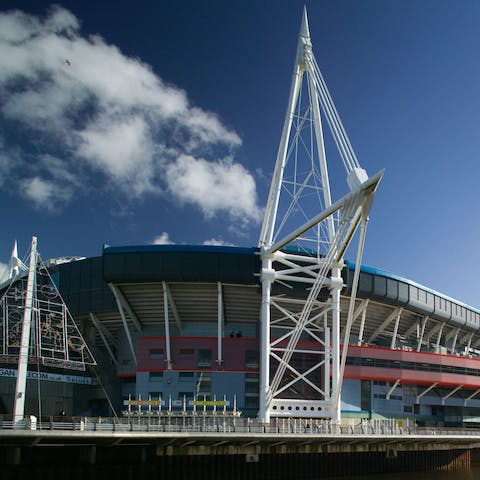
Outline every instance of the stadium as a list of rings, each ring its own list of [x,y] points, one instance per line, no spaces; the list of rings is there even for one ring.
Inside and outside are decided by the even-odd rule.
[[[289,102],[258,245],[253,247],[175,245],[103,246],[102,256],[38,262],[33,246],[28,269],[13,252],[7,281],[0,285],[2,308],[0,368],[0,397],[3,413],[10,413],[10,405],[25,396],[25,413],[40,416],[62,413],[75,416],[152,415],[202,413],[213,416],[221,411],[269,422],[270,418],[313,418],[338,422],[383,419],[406,419],[419,425],[472,426],[480,424],[480,311],[398,275],[361,264],[366,228],[375,193],[383,173],[369,177],[357,160],[313,55],[307,18],[304,12]],[[346,171],[348,192],[333,202],[323,139],[322,121],[327,122]],[[343,260],[355,236],[358,231],[358,245],[354,263]],[[22,368],[27,391],[17,382]],[[309,83],[301,96],[304,78]],[[38,298],[31,298],[36,284]]]
[[[257,416],[259,404],[260,311],[261,297],[259,249],[255,248],[169,245],[133,247],[104,247],[102,256],[58,264],[54,277],[61,294],[97,359],[101,380],[118,412],[125,409],[124,403],[128,398],[161,399],[174,410],[181,410],[185,400],[225,398],[232,404],[234,398],[241,415]],[[479,345],[480,312],[437,292],[387,272],[362,266],[341,400],[342,418],[408,418],[428,424],[455,425],[475,425],[480,417],[480,370]],[[83,384],[77,380],[51,381],[44,375],[43,411],[53,414],[64,408],[70,415],[90,414],[109,415],[109,406],[102,389],[96,380],[86,375]],[[341,326],[344,330],[354,266],[349,263],[343,271],[344,286],[341,297]],[[36,379],[33,375],[27,386],[27,411],[36,412]],[[4,408],[12,403],[12,379],[4,379],[1,392]],[[12,366],[4,362],[3,375]],[[51,375],[61,371],[42,368]]]

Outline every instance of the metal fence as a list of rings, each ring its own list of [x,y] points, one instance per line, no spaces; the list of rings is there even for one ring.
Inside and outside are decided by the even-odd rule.
[[[403,426],[403,422],[392,419],[379,421],[362,421],[356,424],[337,426],[326,420],[293,418],[289,419],[274,419],[268,424],[262,424],[257,419],[236,417],[196,415],[198,416],[172,416],[140,418],[71,417],[50,417],[39,419],[33,416],[15,422],[11,416],[0,416],[0,430],[12,429],[93,432],[161,432],[169,433],[194,432],[228,434],[263,434],[267,435],[280,434],[315,435],[376,435],[380,436],[399,435],[459,435],[480,436],[480,429]]]

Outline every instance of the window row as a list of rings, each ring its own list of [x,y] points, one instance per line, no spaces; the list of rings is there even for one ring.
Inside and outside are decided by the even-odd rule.
[[[393,360],[357,357],[347,357],[346,364],[354,366],[364,366],[380,368],[405,369],[409,370],[426,371],[458,374],[465,375],[480,376],[480,369],[474,369],[463,367],[448,365],[434,364],[414,362]]]
[[[212,350],[208,349],[181,348],[178,352],[179,358],[182,360],[191,360],[194,364],[195,360],[198,368],[208,368],[212,366]],[[246,370],[259,370],[259,350],[245,350],[244,365]],[[160,360],[164,361],[166,360],[164,348],[155,348],[149,350],[149,360]]]

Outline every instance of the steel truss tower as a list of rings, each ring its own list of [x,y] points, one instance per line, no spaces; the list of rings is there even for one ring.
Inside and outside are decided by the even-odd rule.
[[[267,424],[271,417],[305,417],[328,418],[336,423],[340,423],[340,399],[347,349],[341,349],[341,344],[348,345],[369,211],[383,171],[370,178],[359,164],[313,54],[306,10],[304,10],[287,110],[259,242],[262,263],[261,348],[260,399],[259,419]],[[326,119],[346,173],[348,192],[332,203],[322,124],[322,119]],[[340,340],[340,292],[344,286],[341,274],[344,254],[356,232],[360,226],[355,269],[344,337]]]
[[[37,251],[37,238],[33,236],[28,269],[18,257],[16,243],[13,248],[7,281],[0,285],[5,288],[0,297],[0,358],[5,357],[10,358],[18,356],[18,367],[14,399],[13,415],[16,425],[23,426],[29,360],[35,360],[38,369],[42,366],[84,371],[87,365],[96,365],[95,360],[73,318],[67,308],[48,270]]]

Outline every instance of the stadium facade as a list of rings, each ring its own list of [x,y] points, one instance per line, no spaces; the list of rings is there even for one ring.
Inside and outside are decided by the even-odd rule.
[[[96,356],[102,387],[93,375],[80,372],[62,376],[59,370],[42,368],[43,412],[50,415],[63,408],[70,414],[110,414],[104,387],[117,411],[125,410],[124,402],[129,398],[162,399],[164,407],[179,411],[195,398],[210,400],[225,398],[245,415],[256,416],[259,408],[260,307],[261,303],[260,260],[258,248],[167,245],[163,246],[105,247],[101,256],[58,265],[54,278],[70,311]],[[480,416],[480,358],[480,311],[413,282],[384,271],[362,266],[341,400],[342,418],[409,418],[418,422],[448,425],[475,425]],[[346,314],[353,274],[353,265],[349,263],[343,271],[344,286],[341,297],[341,327],[345,328]],[[4,363],[1,395],[4,407],[12,403],[12,379],[7,380],[15,366]],[[32,413],[36,412],[36,369],[33,363],[27,390],[27,403]],[[309,391],[298,392],[293,385],[289,395],[308,397]],[[281,296],[285,287],[277,285],[274,293]],[[294,296],[305,297],[306,289],[298,289]]]

